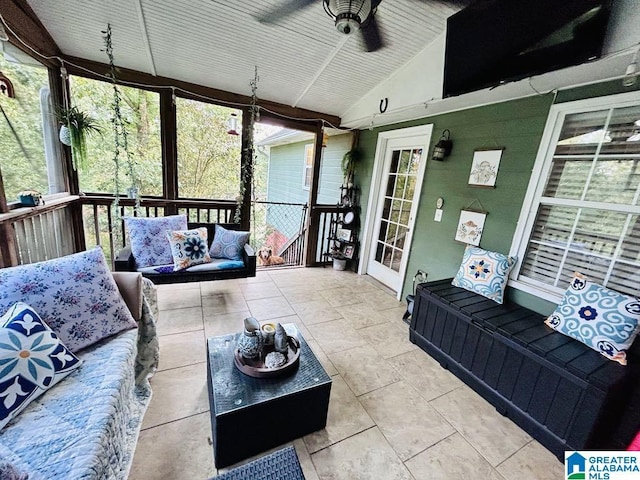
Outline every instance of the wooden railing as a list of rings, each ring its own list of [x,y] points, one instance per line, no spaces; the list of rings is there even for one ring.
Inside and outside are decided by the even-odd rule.
[[[14,265],[32,263],[55,258],[76,252],[77,244],[73,229],[72,208],[79,198],[76,196],[58,196],[47,200],[46,204],[35,207],[19,207],[0,215],[0,223],[2,234],[0,240],[2,247],[0,265],[6,267]]]
[[[129,216],[154,217],[164,216],[174,212],[186,215],[189,222],[232,223],[236,207],[236,203],[232,201],[182,200],[171,200],[151,198],[141,198],[140,209],[136,213],[134,200],[121,198],[119,204],[119,219],[114,214],[112,206],[114,199],[110,196],[96,196],[92,195],[79,197],[83,208],[84,233],[87,246],[101,245],[108,260],[112,260],[120,249],[127,243],[126,233],[122,217]]]
[[[311,224],[317,227],[317,246],[315,249],[315,260],[314,265],[330,263],[331,259],[327,254],[333,246],[333,241],[329,239],[330,227],[332,221],[337,221],[341,212],[344,210],[343,207],[336,205],[318,205],[313,207],[311,212],[312,218]]]

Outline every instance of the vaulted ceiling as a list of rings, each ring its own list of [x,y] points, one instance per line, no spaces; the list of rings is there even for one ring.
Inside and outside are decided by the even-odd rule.
[[[323,9],[321,0],[274,23],[261,23],[258,18],[289,0],[104,0],[97,2],[82,0],[27,0],[64,55],[107,63],[101,32],[111,23],[115,61],[118,66],[240,94],[250,95],[249,83],[257,66],[259,75],[258,94],[260,98],[288,105],[339,116],[376,86],[388,78],[443,33],[447,18],[468,2],[461,0],[383,0],[379,6],[376,17],[385,41],[384,48],[375,52],[365,53],[360,35],[346,36],[338,32]]]

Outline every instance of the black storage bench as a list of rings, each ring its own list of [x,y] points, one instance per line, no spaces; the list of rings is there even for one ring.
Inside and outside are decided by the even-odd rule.
[[[451,279],[447,279],[418,285],[410,329],[410,340],[436,359],[443,367],[448,369],[562,460],[565,450],[624,450],[640,428],[640,367],[639,342],[635,341],[628,354],[628,365],[624,366],[607,359],[587,346],[545,326],[543,316],[513,303],[498,304],[479,295],[451,285]]]

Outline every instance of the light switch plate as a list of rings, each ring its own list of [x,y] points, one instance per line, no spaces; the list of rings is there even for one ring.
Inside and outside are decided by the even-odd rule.
[[[442,209],[436,209],[434,219],[434,221],[439,222],[441,222],[443,211]]]

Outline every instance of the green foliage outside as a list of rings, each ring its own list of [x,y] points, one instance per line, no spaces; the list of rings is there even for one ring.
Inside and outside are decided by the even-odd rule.
[[[113,84],[79,77],[71,77],[71,103],[97,120],[101,133],[91,135],[87,140],[87,160],[78,173],[80,186],[80,190],[84,192],[113,194],[114,190],[115,165],[113,159],[115,141],[112,123]],[[146,196],[162,196],[162,161],[160,131],[159,97],[157,93],[130,87],[119,87],[122,94],[123,103],[121,110],[128,129],[129,150],[134,161],[134,171],[141,184],[141,195]],[[119,171],[121,194],[126,194],[126,188],[132,185],[127,173],[127,168],[121,160]]]
[[[2,174],[7,202],[16,201],[18,192],[30,189],[36,190],[44,194],[48,193],[48,181],[45,160],[40,107],[40,89],[48,86],[48,74],[46,68],[20,65],[9,62],[0,54],[0,70],[13,84],[16,98],[9,98],[0,94],[0,170]],[[15,133],[10,129],[9,122],[13,126]],[[20,141],[24,149],[20,147]]]

